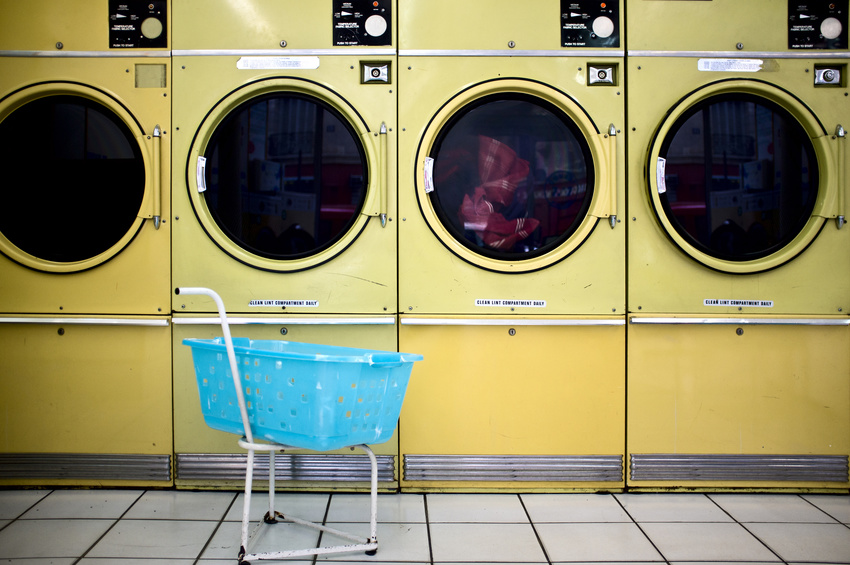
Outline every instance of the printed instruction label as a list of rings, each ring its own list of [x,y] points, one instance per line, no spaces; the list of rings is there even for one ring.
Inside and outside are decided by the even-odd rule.
[[[517,307],[540,308],[546,308],[546,300],[517,300],[495,299],[475,299],[475,305],[481,307]]]
[[[739,59],[707,58],[698,60],[698,70],[709,72],[760,72],[763,68],[764,60],[754,59]]]
[[[767,300],[744,300],[722,299],[704,299],[704,306],[735,307],[747,307],[770,308],[774,307],[774,302]]]
[[[426,157],[424,163],[424,187],[425,193],[430,193],[434,191],[433,178],[433,171],[434,159],[430,157]]]
[[[251,300],[248,305],[252,307],[319,307],[319,300]]]
[[[656,170],[657,180],[658,193],[662,194],[666,193],[666,158],[658,157]]]
[[[309,70],[318,69],[320,65],[319,57],[315,56],[305,56],[303,57],[241,57],[237,62],[237,69],[244,70],[271,70],[294,69],[305,69]]]

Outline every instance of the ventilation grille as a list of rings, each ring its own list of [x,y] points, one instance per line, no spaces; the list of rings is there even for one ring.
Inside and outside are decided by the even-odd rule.
[[[0,479],[61,479],[86,480],[157,481],[171,481],[171,457],[167,455],[82,454],[63,454],[25,453],[23,454],[0,454]]]
[[[367,482],[371,480],[371,464],[367,455],[327,455],[275,454],[275,481],[302,481]],[[244,480],[247,462],[247,454],[177,454],[177,480]],[[379,482],[391,482],[395,480],[395,468],[394,457],[389,455],[377,455]],[[254,480],[269,480],[269,455],[256,453],[254,460]]]
[[[703,454],[631,454],[631,480],[640,481],[661,480],[668,481],[795,481],[812,482],[848,482],[848,456],[788,455],[727,455]]]
[[[513,482],[518,481],[557,482],[618,482],[623,480],[623,456],[511,456],[429,455],[404,455],[404,478],[408,481],[502,481]]]

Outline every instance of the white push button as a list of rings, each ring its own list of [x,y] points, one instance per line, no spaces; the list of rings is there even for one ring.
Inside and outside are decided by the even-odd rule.
[[[612,20],[606,16],[602,16],[595,19],[592,24],[592,29],[593,33],[602,38],[608,38],[614,33],[614,24]]]
[[[379,15],[372,15],[365,21],[365,29],[368,35],[375,37],[381,37],[386,31],[388,26],[384,17]]]
[[[832,17],[828,17],[821,22],[820,31],[824,38],[830,40],[838,38],[842,32],[842,23],[836,18]]]

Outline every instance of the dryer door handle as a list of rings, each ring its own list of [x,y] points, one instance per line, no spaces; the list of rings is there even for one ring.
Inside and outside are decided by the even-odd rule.
[[[380,168],[380,184],[381,198],[380,217],[382,227],[386,227],[388,210],[388,195],[389,191],[388,182],[389,153],[388,146],[388,140],[387,136],[388,132],[386,124],[382,122],[379,136],[380,142],[380,154],[383,162]]]
[[[847,151],[846,138],[846,131],[843,126],[839,124],[836,128],[834,137],[837,139],[837,154],[836,163],[838,182],[838,208],[836,220],[836,225],[838,229],[842,228],[845,222],[845,211],[847,183],[846,168]]]
[[[617,127],[612,123],[609,127],[607,132],[599,135],[603,155],[602,164],[598,173],[600,191],[599,198],[591,211],[590,215],[601,218],[608,218],[611,229],[616,227],[618,214],[617,205],[618,196],[617,183],[618,160],[617,145]]]
[[[152,166],[154,207],[153,212],[153,220],[155,229],[159,229],[161,222],[162,196],[161,192],[162,188],[161,176],[162,172],[161,162],[162,162],[161,138],[162,132],[161,127],[157,124],[153,131],[153,162]]]

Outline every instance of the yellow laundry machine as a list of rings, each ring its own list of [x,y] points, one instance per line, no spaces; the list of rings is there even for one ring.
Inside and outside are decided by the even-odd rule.
[[[399,10],[399,274],[400,346],[426,356],[409,387],[400,422],[405,489],[614,489],[623,487],[625,306],[624,152],[623,29],[620,2],[544,2],[529,6],[500,0],[483,4],[441,1],[403,4]]]
[[[846,227],[848,90],[848,2],[771,3],[716,0],[709,2],[636,2],[629,5],[628,87],[629,205],[628,287],[629,321],[628,451],[631,463],[629,484],[634,487],[754,487],[847,488],[850,420],[847,347],[850,294],[850,232]]]
[[[166,1],[90,2],[79,5],[56,1],[38,0],[26,3],[3,1],[0,5],[0,156],[4,173],[0,189],[0,371],[4,376],[0,390],[3,414],[0,476],[5,484],[171,484],[172,429],[171,424],[169,163],[171,130],[169,5]]]
[[[200,286],[215,289],[234,319],[243,318],[240,335],[396,350],[397,267],[396,168],[396,46],[395,3],[388,0],[295,4],[264,0],[241,2],[189,0],[174,5],[174,48],[173,287]],[[173,295],[174,321],[175,436],[178,486],[193,486],[212,477],[212,484],[226,484],[226,475],[209,475],[227,467],[220,454],[244,454],[233,438],[202,427],[189,351],[180,344],[181,338],[217,336],[220,330],[197,323],[192,316],[215,313],[215,305],[205,297]],[[390,469],[389,478],[382,475],[382,486],[396,486],[394,475],[397,440],[378,447],[376,451]],[[352,456],[336,467],[353,477],[362,457]],[[293,485],[315,485],[321,474],[301,473]],[[309,455],[297,453],[294,465],[306,468]]]

